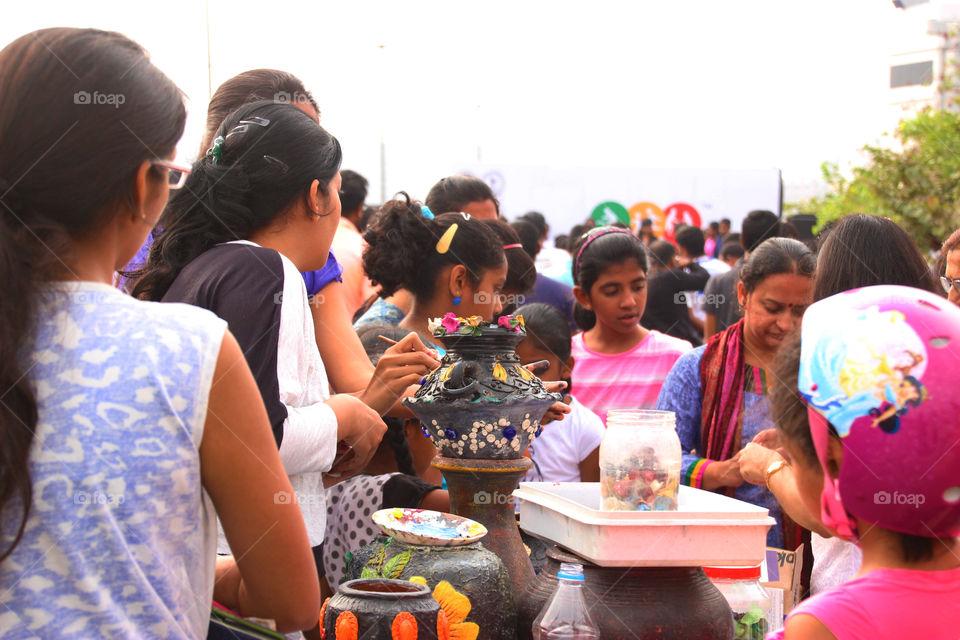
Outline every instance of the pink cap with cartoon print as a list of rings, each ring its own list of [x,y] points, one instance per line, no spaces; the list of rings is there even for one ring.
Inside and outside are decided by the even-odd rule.
[[[802,319],[799,391],[810,409],[828,421],[842,441],[844,455],[837,483],[825,477],[823,496],[824,522],[848,538],[852,538],[844,512],[887,529],[925,537],[950,537],[960,535],[960,390],[960,308],[931,293],[908,287],[885,285],[857,289],[832,296],[810,306]],[[815,419],[811,421],[811,432],[822,464],[826,461],[827,422]]]

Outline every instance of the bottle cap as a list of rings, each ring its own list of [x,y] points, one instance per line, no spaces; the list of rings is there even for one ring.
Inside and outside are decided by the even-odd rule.
[[[607,428],[616,427],[649,428],[663,428],[676,429],[676,414],[671,411],[628,409],[610,409],[606,415],[606,424]]]
[[[754,567],[703,567],[704,571],[708,577],[712,579],[741,580],[759,579],[761,576],[761,568],[759,565]]]
[[[573,563],[562,563],[559,571],[557,575],[558,579],[574,581],[580,582],[584,582],[585,580],[583,573],[582,565]]]

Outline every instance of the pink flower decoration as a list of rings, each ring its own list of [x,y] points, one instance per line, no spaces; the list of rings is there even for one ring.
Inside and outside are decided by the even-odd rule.
[[[456,331],[461,324],[459,320],[456,315],[452,312],[448,312],[442,319],[441,325],[447,333],[452,333]]]
[[[513,316],[501,316],[498,320],[499,325],[511,330],[516,333],[520,333],[519,324]]]

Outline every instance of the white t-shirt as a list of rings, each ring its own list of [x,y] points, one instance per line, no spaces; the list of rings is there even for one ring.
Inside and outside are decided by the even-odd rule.
[[[227,321],[242,350],[257,382],[275,434],[281,433],[279,454],[295,494],[274,496],[278,502],[297,502],[303,515],[310,544],[317,547],[324,539],[326,511],[322,473],[330,469],[336,453],[338,426],[336,415],[326,402],[329,398],[329,384],[322,359],[318,350],[303,277],[289,259],[276,251],[245,240],[222,243],[201,254],[184,268],[164,296],[164,302],[185,302],[208,309]],[[218,551],[228,554],[229,546],[221,530]]]
[[[601,444],[605,429],[600,417],[571,396],[570,408],[571,412],[561,421],[548,424],[529,447],[530,456],[535,466],[527,472],[522,480],[529,482],[543,481],[556,482],[577,482],[581,481],[579,464]]]
[[[811,540],[814,562],[812,568],[810,593],[813,595],[841,585],[852,579],[859,570],[862,562],[862,553],[857,545],[835,537],[825,538],[816,533],[812,533]]]
[[[572,256],[565,250],[558,248],[553,245],[553,240],[548,240],[538,254],[535,263],[537,272],[543,275],[567,284],[572,287],[574,285],[571,272]]]
[[[303,279],[296,267],[286,256],[278,252],[283,268],[283,288],[278,340],[277,375],[281,402],[286,406],[288,414],[284,424],[284,434],[279,453],[294,492],[290,498],[298,503],[302,512],[311,546],[317,546],[323,541],[326,525],[326,503],[322,474],[331,468],[336,452],[338,422],[336,414],[326,402],[331,394],[324,364],[317,348],[312,317]],[[226,552],[225,539],[221,538],[219,552]]]
[[[705,255],[695,259],[696,263],[709,273],[711,277],[724,273],[730,270],[730,266],[722,261],[710,256]],[[706,314],[703,310],[704,291],[687,292],[686,301],[693,314],[700,322],[704,322]]]

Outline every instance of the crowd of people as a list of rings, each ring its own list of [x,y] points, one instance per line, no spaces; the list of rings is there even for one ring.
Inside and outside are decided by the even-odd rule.
[[[244,616],[274,620],[278,630],[316,638],[321,600],[342,580],[349,552],[375,538],[370,514],[385,507],[451,508],[441,477],[429,464],[437,452],[401,401],[440,360],[428,323],[448,312],[494,321],[506,313],[523,315],[527,332],[516,353],[565,393],[530,449],[527,481],[597,481],[606,413],[625,408],[673,410],[683,451],[682,482],[766,507],[776,520],[767,545],[792,550],[807,542],[812,597],[797,607],[781,633],[786,638],[941,637],[960,616],[960,485],[953,470],[960,462],[960,399],[950,387],[960,350],[960,232],[948,237],[933,268],[903,229],[885,218],[853,213],[805,241],[772,211],[751,211],[735,233],[729,220],[674,229],[670,240],[656,238],[654,224],[597,226],[589,220],[551,239],[548,217],[532,211],[507,222],[489,185],[466,174],[441,178],[421,201],[403,192],[376,207],[367,207],[367,179],[341,167],[341,144],[320,125],[320,109],[306,86],[290,73],[260,68],[223,82],[208,105],[204,144],[189,168],[173,160],[186,118],[182,94],[136,43],[118,33],[57,27],[27,34],[0,50],[0,454],[0,637],[206,637],[212,599]],[[123,94],[122,104],[87,104],[73,98],[80,91]]]

